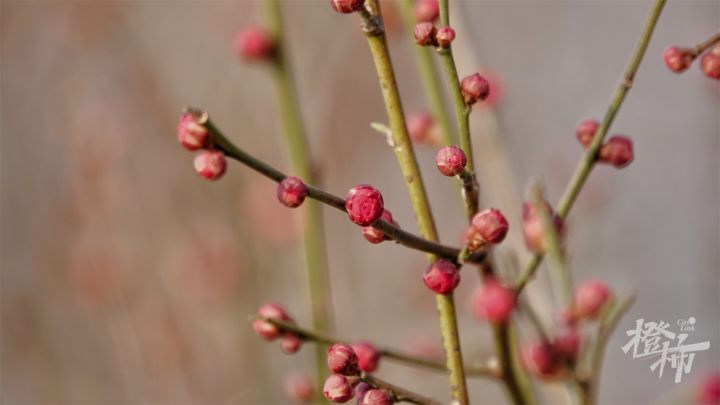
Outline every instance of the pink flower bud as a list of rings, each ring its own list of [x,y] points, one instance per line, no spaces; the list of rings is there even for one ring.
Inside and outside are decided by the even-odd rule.
[[[291,333],[287,333],[282,336],[281,343],[281,349],[284,353],[289,354],[293,354],[299,351],[301,347],[302,343],[302,339],[301,339],[296,335]]]
[[[415,39],[417,44],[423,46],[432,46],[436,45],[435,39],[436,29],[432,22],[421,22],[415,26],[413,31]]]
[[[252,326],[254,330],[259,336],[265,340],[270,341],[277,339],[280,335],[280,329],[275,325],[269,322],[264,321],[260,319],[257,319],[252,322]]]
[[[285,378],[283,386],[285,394],[291,400],[303,403],[309,402],[313,399],[314,389],[314,385],[312,380],[307,374],[292,374]]]
[[[181,145],[187,149],[192,151],[204,148],[208,145],[209,133],[206,127],[198,123],[194,115],[190,113],[184,113],[181,116],[177,129],[177,138]]]
[[[584,283],[577,287],[575,294],[574,308],[577,316],[583,318],[587,318],[591,319],[596,317],[601,311],[611,296],[611,293],[606,284],[599,280],[593,280]]]
[[[447,146],[442,148],[437,152],[435,160],[438,169],[444,176],[453,176],[461,174],[467,163],[467,159],[465,153],[458,147],[453,145],[451,146]]]
[[[273,303],[268,303],[261,306],[258,310],[258,314],[263,317],[268,318],[275,319],[283,321],[289,321],[290,319],[285,309],[281,305]]]
[[[334,344],[327,349],[327,365],[331,372],[338,374],[349,375],[357,374],[359,365],[359,361],[357,355],[351,347],[343,344]]]
[[[705,53],[702,57],[700,62],[700,66],[705,75],[716,80],[720,80],[720,45],[716,45],[711,51]]]
[[[591,144],[595,134],[601,124],[597,120],[591,119],[586,119],[579,124],[576,130],[576,136],[579,142],[587,149]]]
[[[439,259],[427,267],[423,279],[426,286],[431,290],[439,294],[449,294],[456,288],[460,281],[460,275],[456,266],[448,260],[444,259]]]
[[[557,354],[551,345],[544,343],[537,343],[524,348],[522,352],[522,356],[523,364],[528,371],[537,376],[543,378],[553,378],[558,377],[563,367],[562,359]]]
[[[338,374],[334,374],[327,378],[323,388],[323,395],[330,401],[337,403],[344,403],[350,400],[354,395],[354,390],[346,377]]]
[[[455,38],[456,34],[454,30],[450,27],[446,26],[438,27],[435,36],[435,41],[438,47],[445,48],[449,46]]]
[[[385,234],[371,226],[367,226],[362,228],[362,233],[366,240],[367,240],[371,243],[376,244],[389,239]],[[392,216],[391,212],[388,210],[383,210],[383,212],[381,215],[381,219],[385,221],[394,225],[397,225]]]
[[[357,405],[361,404],[362,400],[363,399],[365,394],[373,388],[372,386],[368,384],[363,382],[359,382],[355,388],[355,396],[357,400]]]
[[[486,320],[494,324],[500,324],[506,322],[509,318],[516,304],[516,293],[511,289],[503,286],[494,280],[488,279],[482,286],[478,287],[472,297],[472,311],[476,318]]]
[[[576,359],[580,346],[581,338],[576,328],[571,327],[563,330],[556,336],[552,344],[556,353],[566,359],[574,361]]]
[[[547,242],[545,237],[544,222],[541,213],[537,211],[535,204],[529,203],[523,203],[523,236],[528,249],[537,254],[544,254],[547,248]],[[559,237],[562,238],[563,232],[563,222],[558,216],[553,214],[552,209],[548,203],[544,202],[545,207],[552,218],[555,229]]]
[[[663,52],[663,58],[666,65],[670,70],[676,73],[681,73],[687,69],[692,64],[693,60],[692,50],[687,48],[669,47]]]
[[[467,105],[471,105],[479,101],[485,100],[490,95],[490,86],[488,81],[478,73],[476,73],[466,77],[462,80],[460,85],[464,100]]]
[[[633,160],[634,155],[633,150],[633,141],[626,137],[617,135],[611,137],[600,149],[598,157],[600,162],[607,163],[617,168],[623,168],[630,164]]]
[[[472,218],[471,227],[469,234],[470,239],[479,240],[480,244],[486,243],[495,244],[501,243],[505,238],[509,229],[508,222],[500,211],[491,207],[477,214]]]
[[[296,177],[288,176],[283,179],[278,185],[277,192],[277,197],[280,202],[287,207],[292,208],[300,206],[304,201],[308,194],[308,190],[303,181]]]
[[[407,127],[409,135],[413,143],[421,144],[430,143],[431,137],[431,132],[434,126],[433,116],[426,112],[417,112],[410,114],[407,118]]]
[[[702,381],[701,381],[697,395],[697,405],[715,405],[720,404],[720,372],[713,372],[703,377]]]
[[[381,193],[376,189],[368,185],[358,185],[350,190],[346,196],[345,201],[345,206],[349,219],[353,222],[361,226],[369,226],[382,216],[384,202]]]
[[[361,405],[390,405],[393,403],[390,397],[386,392],[379,389],[371,389],[365,392],[359,403]]]
[[[239,57],[248,61],[265,61],[273,58],[276,46],[275,40],[271,34],[263,28],[259,27],[246,27],[238,32],[235,36],[234,41],[234,50]]]
[[[330,0],[331,5],[336,12],[346,14],[356,12],[362,10],[364,4],[364,0]]]
[[[374,345],[369,342],[361,341],[351,345],[351,347],[357,356],[360,370],[368,372],[373,372],[377,369],[380,358],[380,353]]]
[[[197,155],[194,160],[194,166],[197,172],[203,177],[209,180],[213,181],[217,180],[223,176],[227,167],[227,163],[223,153],[219,151],[212,150],[210,151],[204,151]]]
[[[422,22],[431,22],[437,19],[439,15],[439,7],[438,0],[416,0],[414,7],[414,13],[417,21]]]

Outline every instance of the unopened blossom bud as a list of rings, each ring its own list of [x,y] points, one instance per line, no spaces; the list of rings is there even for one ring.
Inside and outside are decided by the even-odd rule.
[[[362,233],[366,240],[367,240],[371,243],[376,244],[389,239],[385,234],[371,226],[367,226],[362,228]],[[380,218],[385,221],[394,225],[397,225],[392,216],[391,212],[388,210],[384,210]]]
[[[578,140],[585,148],[589,147],[600,125],[599,121],[592,119],[586,119],[579,124],[576,130],[576,136]]]
[[[624,168],[632,162],[634,157],[633,146],[632,140],[624,136],[617,135],[611,137],[605,144],[601,146],[598,156],[599,162],[607,163],[617,168]]]
[[[497,280],[488,279],[483,285],[477,288],[472,297],[472,311],[476,318],[486,320],[494,324],[500,324],[506,322],[509,318],[516,304],[516,295],[513,290],[500,284]]]
[[[439,15],[439,5],[438,0],[416,0],[414,6],[414,13],[417,21],[422,22],[431,22],[437,19]]]
[[[611,292],[605,283],[599,280],[593,280],[584,283],[577,287],[574,298],[574,307],[577,317],[593,319],[599,314],[611,297]]]
[[[346,196],[345,201],[345,206],[349,219],[353,222],[361,226],[369,226],[382,216],[384,203],[381,193],[373,187],[368,185],[358,185],[350,190]]]
[[[252,323],[253,330],[262,338],[268,341],[272,341],[276,339],[280,336],[280,331],[279,327],[269,322],[264,321],[260,319],[255,319]]]
[[[579,350],[581,339],[577,329],[573,327],[570,327],[563,330],[558,334],[555,337],[552,343],[554,351],[559,355],[568,360],[574,361],[576,358]]]
[[[301,339],[295,334],[291,333],[287,333],[282,336],[281,343],[281,349],[284,353],[289,354],[293,354],[299,351],[301,347],[302,343],[302,339]]]
[[[437,29],[435,36],[435,41],[438,47],[445,48],[449,46],[455,38],[456,34],[452,28],[448,26],[442,26]]]
[[[522,351],[522,360],[523,364],[528,371],[537,376],[543,378],[553,378],[559,375],[563,368],[563,363],[561,358],[550,344],[541,342],[525,347]]]
[[[197,172],[203,177],[209,180],[213,181],[217,180],[223,176],[227,167],[227,163],[223,153],[219,151],[212,150],[208,151],[203,151],[194,158],[194,166]]]
[[[265,321],[261,319],[253,321],[252,326],[256,333],[266,340],[272,341],[273,340],[280,336],[280,328],[276,325],[270,322]],[[268,303],[261,306],[258,311],[258,315],[262,317],[283,321],[290,321],[291,319],[287,314],[283,307],[274,303]]]
[[[364,4],[364,0],[329,0],[334,10],[337,12],[346,14],[356,12],[362,10]]]
[[[291,400],[303,403],[309,402],[313,399],[314,389],[314,385],[312,380],[308,375],[299,373],[287,376],[284,380],[283,386],[285,394]]]
[[[415,25],[413,32],[417,44],[423,46],[432,46],[436,45],[435,39],[436,29],[433,23],[429,22],[422,22]]]
[[[687,69],[692,64],[693,60],[692,50],[688,48],[670,47],[663,52],[663,58],[666,65],[670,70],[676,73],[681,73]]]
[[[358,362],[359,362],[357,355],[351,347],[343,344],[334,344],[327,349],[327,365],[331,372],[344,375],[353,375],[357,373],[359,366]]]
[[[466,77],[462,80],[460,85],[464,100],[467,105],[471,105],[479,101],[485,100],[490,95],[490,86],[488,81],[478,73],[476,73]]]
[[[700,62],[700,66],[705,75],[716,80],[720,80],[720,45],[716,45],[711,51],[705,53],[702,57]]]
[[[267,303],[258,308],[258,314],[263,317],[268,318],[284,321],[288,321],[290,318],[285,309],[281,305],[273,303]]]
[[[544,254],[547,248],[548,243],[545,236],[544,222],[542,214],[538,210],[535,204],[531,203],[523,203],[523,234],[526,245],[528,249],[537,254]],[[552,219],[552,222],[559,237],[562,237],[563,231],[563,222],[558,216],[553,214],[552,209],[547,202],[543,202],[545,208]]]
[[[444,176],[455,176],[462,173],[467,163],[467,159],[465,153],[458,147],[454,145],[441,148],[436,154],[435,161],[438,169]]]
[[[359,369],[366,372],[373,372],[377,369],[380,358],[380,353],[376,347],[370,342],[361,341],[350,345],[358,358]]]
[[[470,229],[468,235],[470,239],[474,239],[471,243],[485,244],[483,243],[497,244],[501,243],[505,238],[509,229],[508,223],[506,219],[500,211],[494,208],[490,208],[476,214],[472,219]]]
[[[460,281],[460,275],[458,269],[451,261],[444,259],[439,259],[427,267],[423,279],[426,286],[431,290],[439,294],[449,294],[456,288]]]
[[[292,176],[287,176],[278,184],[277,193],[277,197],[280,202],[287,207],[292,208],[300,206],[304,201],[308,194],[308,190],[303,181],[296,177]]]
[[[390,397],[386,392],[379,389],[371,389],[365,392],[359,403],[361,405],[390,405],[393,403]]]
[[[431,132],[434,126],[434,121],[432,115],[426,112],[411,113],[407,118],[407,127],[409,136],[413,143],[429,143],[431,136]]]
[[[337,374],[334,374],[327,378],[323,388],[323,395],[330,401],[336,403],[344,403],[350,400],[354,395],[354,390],[351,384],[345,376]]]
[[[263,28],[259,27],[248,27],[239,31],[234,38],[234,48],[237,55],[241,58],[250,61],[266,61],[271,59],[274,55],[276,47],[276,42],[271,33]]]
[[[209,134],[208,130],[205,126],[198,123],[196,117],[190,113],[184,113],[181,117],[177,129],[177,138],[180,144],[187,149],[192,151],[204,148],[206,147],[209,139]]]

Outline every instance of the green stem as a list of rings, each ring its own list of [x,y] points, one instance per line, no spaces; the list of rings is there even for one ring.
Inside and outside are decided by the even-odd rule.
[[[283,124],[285,128],[285,138],[296,175],[306,181],[315,183],[312,163],[299,107],[298,99],[289,63],[284,50],[284,42],[282,16],[279,0],[265,1],[268,28],[277,40],[276,54],[271,67]],[[306,279],[311,308],[313,327],[319,331],[326,332],[332,329],[332,316],[330,290],[323,221],[320,203],[308,201],[305,207],[303,243]],[[325,365],[325,352],[320,348],[316,348],[315,355],[316,384],[322,385],[326,374]]]
[[[414,152],[407,132],[402,105],[388,48],[382,25],[382,18],[377,0],[366,0],[366,6],[369,12],[361,13],[369,46],[374,60],[384,100],[395,147],[393,148],[405,181],[421,235],[430,241],[437,241],[438,237],[425,189]],[[453,294],[444,295],[438,294],[436,298],[447,365],[450,374],[449,378],[452,398],[463,405],[469,403],[457,325]],[[427,259],[431,262],[436,261],[436,256],[430,254]]]
[[[493,326],[493,330],[495,346],[495,350],[498,356],[501,367],[501,377],[504,382],[505,388],[513,403],[517,405],[529,405],[535,402],[527,382],[521,379],[522,374],[516,356],[512,325],[508,322]]]
[[[563,219],[567,218],[568,214],[584,185],[597,160],[597,155],[604,139],[633,83],[634,78],[645,53],[666,0],[655,0],[634,53],[615,92],[601,124],[596,133],[591,144],[585,152],[563,194],[557,207],[556,214]],[[532,277],[543,259],[543,255],[535,255],[528,264],[516,283],[518,291],[522,290]]]

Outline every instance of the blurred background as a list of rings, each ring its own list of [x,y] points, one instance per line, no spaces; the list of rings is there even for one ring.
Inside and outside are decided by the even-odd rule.
[[[282,387],[288,373],[312,373],[310,344],[291,357],[253,335],[248,319],[264,301],[282,302],[301,325],[310,324],[296,218],[303,209],[287,210],[275,201],[275,184],[233,161],[224,179],[211,184],[194,173],[191,156],[176,143],[175,129],[182,106],[201,106],[237,145],[284,170],[289,169],[270,75],[262,65],[240,63],[231,45],[238,28],[262,22],[262,4],[250,1],[4,1],[0,5],[1,58],[2,350],[1,401],[8,404],[287,404]],[[672,1],[666,6],[634,86],[610,132],[630,135],[635,143],[635,161],[623,171],[604,166],[596,168],[569,219],[568,257],[576,282],[601,277],[620,295],[636,291],[640,296],[608,345],[600,398],[607,404],[640,404],[659,399],[687,402],[700,378],[720,366],[719,189],[720,87],[694,67],[678,76],[663,65],[662,52],[669,45],[693,46],[719,30],[720,2]],[[497,207],[510,215],[511,239],[497,251],[503,272],[510,277],[526,262],[519,224],[520,205],[530,182],[543,179],[551,202],[556,203],[582,152],[573,131],[582,118],[601,118],[640,33],[650,1],[453,1],[453,19],[458,35],[454,45],[461,77],[481,69],[493,77],[495,101],[472,113],[474,143],[484,205]],[[370,183],[380,189],[399,224],[417,232],[398,166],[383,138],[368,127],[371,121],[387,121],[373,65],[357,16],[336,15],[326,1],[284,1],[290,53],[312,150],[327,190],[342,195],[355,184]],[[424,255],[389,243],[371,246],[339,211],[324,209],[337,336],[366,340],[424,355],[441,356],[434,296],[423,286]],[[710,351],[699,353],[681,385],[648,369],[649,361],[632,359],[620,350],[635,319],[675,321],[693,316],[698,320],[688,342],[711,341]],[[434,169],[434,147],[420,144],[417,151],[443,243],[457,245],[464,217],[453,183]],[[391,0],[384,5],[389,39],[406,113],[427,110],[410,39]],[[469,270],[456,293],[465,357],[470,361],[488,357],[492,348],[487,326],[473,319],[466,304],[479,279]],[[447,396],[446,376],[386,362],[378,376],[444,400]],[[553,315],[544,267],[531,288],[535,307],[549,323]],[[478,403],[506,403],[503,392],[493,381],[473,380],[469,390]],[[546,404],[558,399],[552,389],[541,392]]]

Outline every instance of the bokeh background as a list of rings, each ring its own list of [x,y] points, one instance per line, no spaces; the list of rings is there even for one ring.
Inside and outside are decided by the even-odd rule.
[[[298,214],[275,202],[273,183],[235,163],[220,182],[209,183],[195,174],[191,157],[175,141],[176,120],[183,105],[202,106],[237,144],[280,168],[288,169],[271,79],[262,65],[240,63],[231,48],[233,34],[242,26],[262,23],[262,4],[250,1],[1,1],[1,9],[2,343],[1,401],[7,404],[287,404],[281,385],[287,373],[310,372],[311,347],[291,357],[253,335],[247,318],[265,301],[281,302],[301,324],[309,324],[296,221]],[[668,44],[694,45],[720,28],[720,4],[716,1],[671,1],[666,7],[634,86],[611,131],[628,134],[635,140],[636,160],[625,170],[597,167],[571,215],[567,247],[575,279],[603,278],[619,295],[636,291],[640,297],[610,342],[602,378],[601,403],[638,404],[658,400],[688,402],[700,378],[720,365],[719,190],[720,87],[694,67],[681,76],[666,70],[661,54]],[[458,1],[452,12],[458,34],[455,46],[461,76],[481,69],[494,75],[498,99],[493,108],[479,108],[471,116],[484,204],[499,207],[511,217],[511,239],[497,253],[506,276],[528,260],[520,239],[518,215],[527,185],[541,178],[555,203],[581,154],[573,132],[580,119],[601,117],[635,44],[651,2],[629,1]],[[378,186],[401,226],[417,231],[393,153],[368,122],[386,120],[372,62],[356,16],[337,15],[325,1],[284,1],[292,61],[312,149],[326,187],[338,195],[359,182]],[[343,215],[328,207],[325,214],[337,335],[351,339],[362,338],[425,355],[441,354],[434,298],[422,285],[423,255],[391,244],[369,245]],[[711,340],[711,351],[700,353],[681,385],[648,370],[649,361],[633,360],[619,350],[636,318],[675,321],[693,316],[698,320],[690,341]],[[417,151],[443,242],[456,245],[464,218],[453,185],[433,168],[434,147],[419,146]],[[426,109],[410,39],[388,1],[389,40],[407,113]],[[487,327],[470,316],[466,301],[478,282],[472,270],[464,273],[457,297],[465,357],[483,359],[492,351]],[[444,399],[447,393],[445,376],[385,362],[379,376]],[[505,403],[505,396],[492,381],[472,380],[471,393],[476,402]],[[533,303],[549,323],[553,319],[544,268],[532,288]],[[545,403],[557,402],[557,390],[542,390]]]

